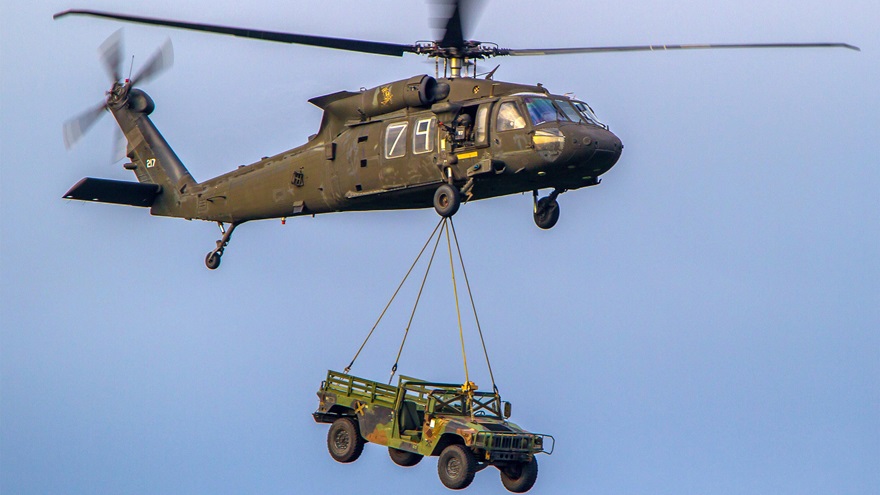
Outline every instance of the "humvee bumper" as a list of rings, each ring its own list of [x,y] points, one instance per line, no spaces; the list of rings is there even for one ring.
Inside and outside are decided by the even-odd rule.
[[[555,440],[551,435],[489,432],[478,432],[475,439],[474,447],[485,452],[483,461],[499,461],[512,462],[529,461],[534,454],[543,453],[551,454],[555,446]],[[545,449],[545,439],[550,439],[550,451]]]

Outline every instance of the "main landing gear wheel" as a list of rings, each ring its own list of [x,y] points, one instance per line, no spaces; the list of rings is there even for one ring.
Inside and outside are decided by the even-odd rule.
[[[422,460],[423,456],[419,454],[389,447],[389,454],[393,462],[398,465],[404,467],[409,467],[414,466]]]
[[[456,490],[465,488],[470,485],[474,478],[477,470],[477,463],[473,453],[466,446],[459,444],[453,444],[445,448],[440,455],[438,463],[438,472],[441,482],[448,488]]]
[[[499,469],[502,483],[507,490],[514,493],[522,493],[526,492],[532,488],[536,481],[538,473],[538,466],[536,458],[532,457],[531,461],[513,464],[504,467]]]
[[[557,201],[548,197],[544,197],[539,200],[536,205],[535,210],[533,213],[534,220],[537,226],[542,229],[549,229],[556,225],[559,219],[560,211],[559,205]]]
[[[566,191],[565,189],[557,188],[547,196],[538,200],[538,190],[533,190],[533,214],[534,220],[537,226],[542,229],[549,229],[556,225],[558,221],[560,212],[557,200],[558,195]]]
[[[341,463],[347,463],[354,462],[361,454],[363,450],[365,442],[360,434],[358,426],[354,419],[346,417],[335,419],[328,432],[327,440],[328,450],[332,458]]]
[[[434,207],[437,213],[443,217],[452,217],[458,210],[461,203],[461,196],[459,191],[456,187],[449,184],[443,184],[436,190],[433,201]]]

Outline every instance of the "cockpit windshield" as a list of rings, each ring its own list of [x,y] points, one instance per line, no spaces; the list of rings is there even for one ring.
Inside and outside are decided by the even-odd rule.
[[[527,96],[522,98],[526,104],[532,123],[536,126],[543,123],[562,121],[567,122],[571,120],[561,111],[556,107],[549,98]]]
[[[608,127],[601,123],[592,110],[586,103],[580,101],[564,99],[552,99],[544,97],[534,96],[524,96],[523,100],[528,110],[532,123],[536,126],[548,122],[566,122],[583,123],[607,128]]]

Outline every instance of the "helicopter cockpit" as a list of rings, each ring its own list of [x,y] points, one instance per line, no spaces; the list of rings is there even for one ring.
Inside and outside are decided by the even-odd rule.
[[[601,123],[592,110],[585,102],[560,98],[541,96],[522,96],[534,127],[549,122],[570,122],[596,126],[606,129],[608,128],[605,124]]]

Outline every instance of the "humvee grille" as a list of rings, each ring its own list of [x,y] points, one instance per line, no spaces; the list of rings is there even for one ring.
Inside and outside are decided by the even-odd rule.
[[[540,452],[542,449],[539,443],[534,441],[537,437],[533,435],[507,434],[495,432],[478,432],[477,444],[488,450],[512,451],[527,452]]]

